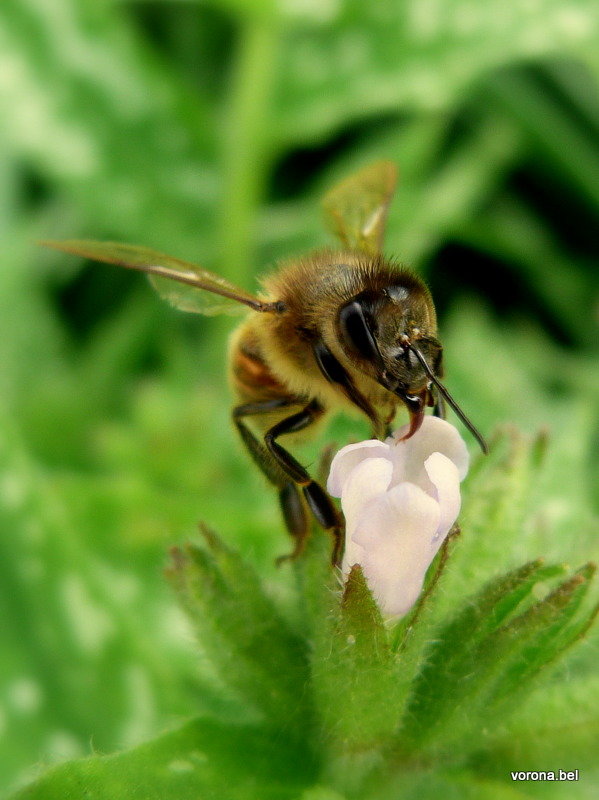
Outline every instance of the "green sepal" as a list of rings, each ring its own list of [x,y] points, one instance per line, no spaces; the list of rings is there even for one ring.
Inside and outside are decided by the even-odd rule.
[[[321,752],[324,756],[323,778],[340,791],[354,791],[381,761],[384,746],[399,724],[401,709],[397,695],[398,689],[395,672],[395,658],[390,649],[387,632],[379,609],[368,587],[360,566],[355,565],[348,575],[343,593],[327,591],[325,613],[318,618],[318,625],[313,631],[311,652],[312,679],[317,717],[320,729]]]
[[[426,574],[422,593],[414,606],[405,617],[400,620],[390,630],[391,649],[395,656],[395,681],[394,694],[396,699],[398,718],[402,719],[413,687],[413,683],[421,668],[424,654],[438,625],[438,606],[450,557],[460,533],[460,528],[455,525],[437,554]]]
[[[439,718],[441,706],[451,701],[452,695],[447,688],[458,683],[469,667],[476,655],[480,641],[515,608],[541,579],[549,578],[554,568],[543,568],[542,561],[534,561],[492,581],[476,596],[469,601],[462,610],[441,629],[436,631],[433,639],[434,645],[428,648],[423,668],[411,688],[410,714],[415,720],[418,727],[426,728]],[[399,665],[400,671],[405,657],[413,661],[418,657],[420,666],[425,655],[423,651],[425,645],[419,640],[420,648],[415,652],[411,648],[400,658]]]
[[[308,753],[293,746],[284,738],[255,726],[237,726],[212,720],[197,719],[129,751],[107,756],[95,756],[63,764],[53,769],[32,784],[11,795],[10,800],[63,800],[67,798],[91,800],[222,800],[283,800],[295,798],[312,782],[315,769]]]
[[[311,670],[316,709],[322,740],[332,747],[337,758],[340,751],[350,750],[354,752],[367,750],[395,729],[399,719],[393,658],[384,621],[359,566],[352,567],[342,592],[340,581],[330,563],[331,543],[321,531],[315,531],[308,542],[305,553],[296,565],[305,614],[306,636],[310,643]]]
[[[328,654],[314,666],[314,680],[318,682],[319,711],[325,721],[326,728],[350,748],[370,746],[395,731],[399,721],[394,662],[382,616],[367,584],[360,566],[355,564],[348,575],[337,620],[332,632]]]
[[[481,640],[505,621],[508,617],[539,584],[564,572],[563,568],[552,566],[545,567],[540,559],[528,563],[488,583],[480,593],[469,601],[461,611],[439,632],[435,636],[436,643],[432,651],[428,653],[426,670],[436,674],[440,669],[448,676],[455,669],[460,670],[460,664],[469,658],[469,654],[476,648]],[[456,647],[458,641],[460,646]]]
[[[172,552],[172,564],[165,573],[175,588],[197,631],[202,648],[215,669],[221,681],[254,708],[263,713],[272,725],[285,727],[289,735],[296,734],[309,724],[311,718],[310,699],[306,689],[309,677],[307,657],[304,643],[292,630],[265,593],[256,574],[236,553],[226,547],[214,533],[202,527],[207,549],[190,543],[182,550],[175,547]]]

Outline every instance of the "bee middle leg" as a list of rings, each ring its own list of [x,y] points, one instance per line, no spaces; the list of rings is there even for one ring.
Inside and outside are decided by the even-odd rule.
[[[317,420],[322,414],[324,410],[317,401],[312,401],[302,410],[282,420],[267,431],[264,438],[265,445],[277,464],[292,481],[294,485],[301,488],[304,498],[314,517],[321,527],[333,536],[333,547],[332,560],[334,564],[339,564],[342,554],[344,525],[330,497],[317,481],[313,479],[305,468],[285,449],[276,441],[280,436],[301,431]]]
[[[285,418],[269,429],[265,435],[264,442],[259,441],[243,421],[243,417],[263,413],[296,404],[296,401],[277,400],[241,405],[233,410],[234,422],[252,458],[266,476],[279,490],[279,498],[286,525],[295,542],[294,552],[278,561],[297,557],[302,551],[309,533],[309,520],[306,511],[306,504],[319,524],[333,536],[334,544],[332,559],[336,565],[340,561],[343,543],[343,523],[330,497],[289,452],[275,440],[281,435],[298,432],[306,428],[322,415],[324,409],[315,401],[309,403],[304,409]]]
[[[278,410],[293,403],[285,398],[279,398],[273,400],[248,403],[233,408],[233,420],[242,440],[254,462],[265,476],[278,490],[280,504],[285,524],[295,543],[294,550],[289,557],[295,558],[302,552],[309,530],[309,517],[307,507],[298,488],[279,466],[262,441],[259,440],[243,421],[244,417],[258,415]]]

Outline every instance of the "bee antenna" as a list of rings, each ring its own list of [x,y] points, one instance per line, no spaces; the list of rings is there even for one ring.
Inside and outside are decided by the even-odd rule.
[[[430,379],[434,384],[440,393],[478,442],[484,455],[488,453],[488,447],[484,438],[478,430],[466,415],[445,387],[434,374],[420,350],[416,346],[411,343],[407,343],[407,347],[416,357]]]

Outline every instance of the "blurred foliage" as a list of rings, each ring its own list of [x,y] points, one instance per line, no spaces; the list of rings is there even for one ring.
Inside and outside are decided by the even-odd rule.
[[[334,181],[372,159],[391,158],[400,165],[400,189],[390,215],[386,249],[425,274],[437,302],[447,357],[448,384],[480,428],[489,432],[499,422],[515,423],[531,434],[545,429],[548,452],[544,470],[521,487],[528,509],[523,537],[511,503],[487,506],[489,487],[473,472],[462,526],[476,532],[480,514],[496,513],[501,537],[461,561],[455,585],[540,555],[577,562],[597,553],[593,514],[597,509],[597,226],[599,211],[599,9],[589,0],[520,0],[510,3],[433,0],[390,0],[369,4],[352,0],[132,0],[4,0],[0,6],[0,371],[0,786],[27,779],[32,765],[136,744],[192,712],[235,717],[216,674],[196,659],[189,632],[160,577],[166,545],[191,535],[199,518],[207,520],[257,564],[272,594],[285,603],[290,593],[288,574],[273,567],[273,557],[287,548],[274,499],[251,469],[229,427],[224,370],[226,322],[178,315],[159,303],[140,277],[37,249],[37,238],[108,238],[144,244],[199,262],[248,287],[278,259],[326,243],[317,200]],[[580,706],[597,654],[596,634],[570,666],[560,690]],[[309,463],[330,436],[342,443],[367,432],[361,425],[341,419],[326,437],[303,453]],[[544,759],[542,747],[532,742],[526,758]],[[525,459],[516,446],[505,458]]]

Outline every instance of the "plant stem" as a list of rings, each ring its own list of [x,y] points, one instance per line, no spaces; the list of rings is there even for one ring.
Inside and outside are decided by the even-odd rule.
[[[274,14],[248,16],[242,29],[232,76],[229,107],[225,123],[223,162],[223,190],[221,216],[223,274],[236,282],[244,283],[251,265],[251,255],[254,244],[254,225],[257,209],[262,198],[268,163],[266,150],[268,125],[271,118],[270,107],[279,37],[279,26]]]

